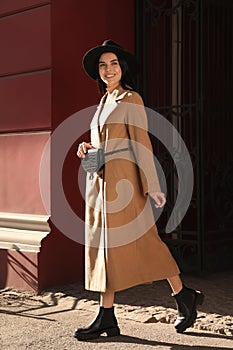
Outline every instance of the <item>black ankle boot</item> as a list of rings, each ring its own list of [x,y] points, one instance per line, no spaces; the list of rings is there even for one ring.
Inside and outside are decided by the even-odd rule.
[[[108,308],[100,307],[99,312],[93,322],[86,328],[80,328],[76,330],[75,329],[74,337],[75,337],[79,340],[90,340],[98,338],[102,333],[107,333],[107,336],[115,336],[120,335],[120,330],[117,324],[117,320],[114,314],[114,307],[110,308]]]
[[[177,294],[176,295],[172,294],[172,295],[175,299],[177,307],[178,312],[178,316],[174,324],[175,329],[179,333],[183,333],[188,327],[192,326],[196,319],[197,315],[197,305],[201,305],[203,303],[204,297],[203,293],[200,292],[183,286],[183,289]]]

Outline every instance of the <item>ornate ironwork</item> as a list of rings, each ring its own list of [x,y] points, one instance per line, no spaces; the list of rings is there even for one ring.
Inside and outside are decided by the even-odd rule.
[[[202,271],[216,268],[214,261],[214,255],[220,269],[222,259],[223,269],[232,265],[229,252],[233,247],[232,231],[233,227],[233,163],[231,151],[233,144],[233,139],[229,131],[223,131],[222,120],[230,127],[231,103],[231,95],[233,88],[232,48],[233,36],[233,1],[220,2],[216,0],[136,0],[137,40],[136,46],[138,59],[140,63],[140,79],[137,87],[142,88],[146,105],[156,110],[171,122],[178,130],[185,142],[190,152],[195,174],[194,192],[188,212],[182,222],[172,234],[166,235],[162,230],[172,210],[176,197],[178,180],[175,166],[171,157],[157,140],[152,139],[156,154],[166,175],[168,191],[167,205],[158,223],[161,234],[168,244],[183,270],[195,270]],[[222,69],[226,76],[225,82],[219,72]],[[216,86],[215,76],[219,76],[220,85]],[[227,146],[224,136],[228,135]],[[154,120],[149,120],[152,126]]]
[[[147,15],[150,13],[152,18],[152,25],[155,26],[158,24],[158,20],[163,16],[170,16],[176,14],[177,14],[177,10],[182,7],[186,8],[190,11],[189,14],[193,19],[196,18],[197,12],[196,0],[178,0],[175,5],[170,5],[171,1],[170,0],[166,0],[158,2],[157,0],[156,4],[153,0],[146,0],[145,3],[145,11]]]

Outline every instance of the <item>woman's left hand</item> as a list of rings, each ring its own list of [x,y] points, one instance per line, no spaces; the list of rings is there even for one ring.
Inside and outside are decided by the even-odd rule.
[[[150,192],[149,194],[153,199],[155,202],[155,207],[157,208],[161,208],[165,205],[166,201],[165,194],[161,192]]]

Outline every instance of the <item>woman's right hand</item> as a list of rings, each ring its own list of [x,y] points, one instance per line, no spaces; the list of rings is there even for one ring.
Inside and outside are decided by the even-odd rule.
[[[93,148],[91,144],[92,143],[82,142],[83,143],[79,144],[77,152],[77,156],[80,158],[85,158],[85,156],[88,150],[89,149]]]

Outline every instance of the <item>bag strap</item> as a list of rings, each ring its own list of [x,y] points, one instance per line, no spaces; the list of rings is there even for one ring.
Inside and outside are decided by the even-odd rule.
[[[129,150],[131,150],[131,148],[121,148],[123,149],[114,150],[109,152],[105,152],[104,155],[106,156],[121,152]]]

